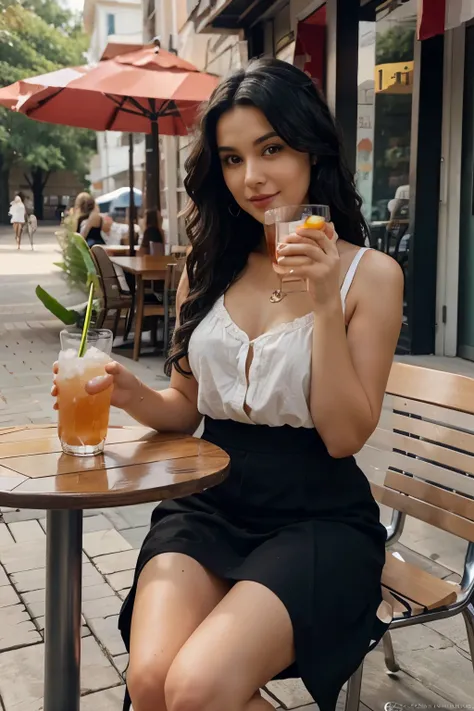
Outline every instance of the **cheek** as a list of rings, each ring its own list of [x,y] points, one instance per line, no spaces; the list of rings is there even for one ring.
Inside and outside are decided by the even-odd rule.
[[[278,173],[278,182],[282,185],[285,192],[296,197],[295,204],[303,201],[309,190],[311,168],[308,156],[300,157],[293,156],[281,164]]]
[[[242,192],[244,189],[244,181],[243,177],[242,172],[239,168],[234,168],[231,170],[223,170],[223,175],[224,181],[228,189],[233,196],[237,203],[240,201]]]

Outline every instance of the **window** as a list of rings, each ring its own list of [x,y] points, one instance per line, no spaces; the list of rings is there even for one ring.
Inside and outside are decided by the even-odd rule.
[[[397,258],[407,278],[408,257],[412,235],[411,218],[415,201],[409,186],[414,57],[417,17],[417,0],[394,0],[380,5],[374,22],[361,22],[359,28],[359,66],[358,89],[357,168],[356,180],[358,192],[363,199],[363,213],[369,225],[371,245]],[[408,330],[408,295],[406,290],[404,309],[404,327],[399,347],[404,351]]]
[[[114,35],[115,33],[115,15],[111,13],[108,13],[106,17],[107,19],[107,35]]]

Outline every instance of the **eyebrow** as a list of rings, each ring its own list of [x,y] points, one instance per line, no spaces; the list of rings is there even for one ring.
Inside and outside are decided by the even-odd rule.
[[[277,132],[272,131],[258,138],[254,142],[255,146],[259,145],[271,138],[278,137]],[[219,146],[218,149],[219,152],[227,152],[236,151],[237,149],[233,147],[229,146]]]

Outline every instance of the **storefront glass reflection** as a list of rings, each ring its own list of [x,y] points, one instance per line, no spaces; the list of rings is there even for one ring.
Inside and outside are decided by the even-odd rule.
[[[402,266],[407,282],[408,258],[412,233],[410,217],[413,213],[409,182],[414,60],[417,14],[417,1],[390,0],[382,4],[378,9],[375,22],[361,22],[359,38],[358,119],[357,148],[357,187],[364,201],[364,215],[370,227],[370,240],[372,246],[393,256]],[[400,351],[408,350],[408,305],[405,297],[404,314],[404,327],[400,344]]]

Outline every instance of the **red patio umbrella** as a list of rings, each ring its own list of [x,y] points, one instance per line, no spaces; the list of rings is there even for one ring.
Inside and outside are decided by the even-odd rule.
[[[151,133],[155,159],[148,192],[153,202],[150,207],[159,208],[159,134],[185,136],[193,125],[200,104],[207,100],[219,81],[217,76],[200,72],[195,66],[160,47],[159,41],[155,39],[153,44],[123,53],[124,45],[109,44],[100,63],[95,66],[66,68],[48,74],[19,81],[0,90],[0,104],[40,121],[92,129],[97,131],[110,130],[129,132]],[[133,161],[130,175],[133,179]],[[131,238],[131,253],[133,253],[133,242]],[[131,152],[134,144],[130,140]]]

